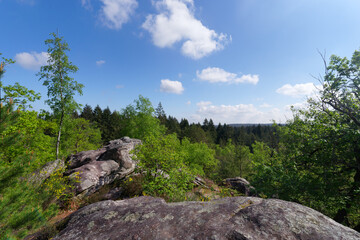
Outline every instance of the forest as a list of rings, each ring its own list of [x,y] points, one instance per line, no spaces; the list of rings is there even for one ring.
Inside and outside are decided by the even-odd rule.
[[[294,117],[285,124],[232,126],[225,124],[215,125],[212,119],[206,119],[201,123],[191,123],[185,118],[180,119],[167,115],[160,102],[155,108],[148,98],[141,95],[123,109],[113,110],[89,105],[81,106],[73,98],[82,94],[83,85],[74,80],[75,74],[78,69],[68,58],[69,47],[65,40],[55,33],[45,42],[50,57],[47,65],[42,67],[37,75],[49,91],[45,97],[17,83],[7,85],[6,70],[15,61],[1,57],[0,74],[0,232],[1,239],[20,239],[47,225],[49,220],[73,206],[70,180],[63,173],[67,166],[54,172],[44,183],[34,183],[30,177],[45,164],[59,158],[66,162],[67,156],[86,150],[98,149],[108,141],[126,136],[142,140],[142,145],[136,149],[136,158],[139,162],[139,167],[146,170],[141,182],[143,195],[160,196],[169,201],[186,201],[185,193],[192,189],[192,176],[200,176],[219,183],[225,178],[236,177],[246,178],[255,188],[258,195],[264,198],[276,198],[296,202],[320,211],[340,223],[360,231],[360,51],[354,51],[351,59],[332,55],[326,65],[326,72],[320,79],[322,87],[317,98],[309,99],[307,107],[302,109],[292,109]],[[41,98],[46,98],[45,103],[50,107],[50,111],[33,111],[31,104]]]

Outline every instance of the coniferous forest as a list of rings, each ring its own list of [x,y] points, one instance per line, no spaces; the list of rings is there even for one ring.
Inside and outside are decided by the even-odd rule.
[[[186,201],[186,193],[192,189],[192,176],[199,176],[220,184],[223,179],[233,177],[245,177],[255,188],[259,196],[265,198],[276,198],[296,202],[315,209],[344,225],[360,231],[360,51],[355,51],[351,59],[334,55],[329,58],[325,73],[321,78],[322,88],[318,98],[310,99],[306,108],[293,110],[293,117],[285,124],[263,125],[259,124],[234,126],[225,124],[215,124],[212,119],[206,119],[201,123],[192,123],[184,118],[180,119],[167,115],[161,103],[151,103],[149,99],[141,95],[122,109],[112,110],[98,106],[81,105],[73,98],[82,94],[83,85],[75,80],[77,68],[68,57],[69,46],[63,38],[54,33],[46,42],[50,58],[47,65],[42,67],[37,75],[49,91],[45,97],[17,83],[9,86],[6,71],[15,61],[2,56],[0,68],[0,150],[0,239],[21,239],[41,228],[76,205],[70,179],[64,175],[67,156],[86,150],[98,149],[109,141],[126,136],[142,140],[142,145],[136,149],[136,158],[139,162],[139,167],[147,171],[140,181],[140,194],[163,197],[168,201]],[[44,181],[36,181],[33,177],[42,166],[57,159],[64,160],[65,165],[55,171]],[[50,107],[50,111],[33,111],[31,104],[41,99]]]

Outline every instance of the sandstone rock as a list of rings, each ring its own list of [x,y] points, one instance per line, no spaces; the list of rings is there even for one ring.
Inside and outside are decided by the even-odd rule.
[[[247,196],[256,196],[256,191],[254,187],[252,187],[250,183],[245,179],[240,177],[235,177],[237,178],[228,178],[224,180],[224,185],[227,186],[228,186],[236,190],[241,193],[245,194]]]
[[[137,145],[141,143],[141,141],[136,139],[131,139],[127,137],[124,137],[124,138],[116,140],[111,141],[108,143],[110,144],[105,147],[106,151],[105,152],[100,158],[100,160],[113,160],[118,162],[120,166],[120,168],[129,169],[133,168],[135,167],[135,163],[132,159],[132,154],[130,153],[135,147]]]
[[[69,165],[68,168],[71,169],[77,168],[81,166],[90,162],[98,160],[98,158],[107,150],[104,148],[103,148],[96,150],[92,150],[80,152],[74,155],[72,155],[69,157],[68,157],[67,161]]]
[[[132,139],[128,137],[126,137],[111,141],[110,140],[109,144],[100,149],[96,150],[86,151],[73,155],[68,158],[69,168],[64,175],[69,175],[71,179],[75,179],[75,187],[76,193],[80,198],[88,195],[96,191],[103,186],[111,183],[116,179],[123,178],[131,173],[135,170],[136,164],[132,159],[132,155],[131,151],[135,148],[135,146],[141,143],[141,141],[137,139]]]
[[[114,179],[113,173],[119,169],[119,164],[112,160],[107,161],[95,161],[91,162],[73,170],[74,171],[69,177],[76,180],[78,177],[79,181],[77,183],[75,180],[76,192],[77,194],[89,189],[89,188],[93,188],[90,190],[94,191],[98,190],[103,185],[111,183]]]
[[[94,239],[136,239],[140,240],[163,239],[206,239],[259,240],[272,239],[301,240],[313,240],[320,239],[333,240],[337,239],[356,240],[360,239],[359,233],[338,223],[316,211],[298,204],[275,199],[264,199],[252,197],[237,197],[220,199],[209,202],[190,202],[166,203],[163,199],[148,197],[141,197],[117,201],[104,201],[89,205],[72,214],[63,230],[53,240]]]

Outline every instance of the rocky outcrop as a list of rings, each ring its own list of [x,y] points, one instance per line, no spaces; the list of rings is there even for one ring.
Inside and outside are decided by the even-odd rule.
[[[94,239],[136,239],[140,240],[163,239],[206,239],[257,240],[272,239],[301,240],[310,240],[320,239],[333,240],[337,239],[356,240],[360,239],[359,233],[336,222],[320,213],[310,208],[298,204],[275,199],[264,199],[252,197],[241,197],[225,198],[208,202],[190,202],[168,203],[161,199],[150,197],[140,197],[131,199],[115,201],[108,200],[89,205],[77,211],[70,216],[64,229],[56,236],[53,240]]]
[[[71,156],[67,159],[69,167],[65,174],[74,180],[76,194],[80,197],[88,195],[96,191],[106,184],[111,184],[115,179],[123,178],[133,172],[136,166],[135,160],[133,162],[131,152],[141,141],[137,139],[131,139],[127,137],[111,141],[110,140],[109,144],[100,149],[81,152]]]
[[[229,187],[230,187],[245,195],[246,196],[256,196],[256,192],[255,188],[251,186],[249,182],[245,179],[240,177],[236,177],[234,178],[228,178],[223,181],[223,185]]]

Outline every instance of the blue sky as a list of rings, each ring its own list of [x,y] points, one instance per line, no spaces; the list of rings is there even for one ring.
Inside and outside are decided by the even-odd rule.
[[[0,51],[4,56],[16,59],[16,63],[8,68],[3,80],[5,84],[18,82],[41,93],[43,98],[33,105],[36,110],[47,108],[44,104],[47,90],[38,79],[36,74],[47,59],[45,41],[51,32],[59,31],[70,46],[69,58],[80,70],[72,76],[85,86],[83,96],[78,96],[76,101],[94,107],[98,104],[103,108],[109,106],[111,110],[120,110],[142,95],[149,98],[155,107],[161,101],[166,113],[180,119],[184,117],[193,122],[202,122],[204,118],[212,118],[215,123],[268,123],[272,121],[282,122],[291,117],[289,105],[302,106],[308,96],[313,96],[319,82],[311,75],[318,76],[324,74],[324,66],[317,50],[326,51],[327,59],[332,54],[350,57],[352,53],[360,47],[360,0],[302,0],[298,1],[280,0],[100,0],[0,0]]]

